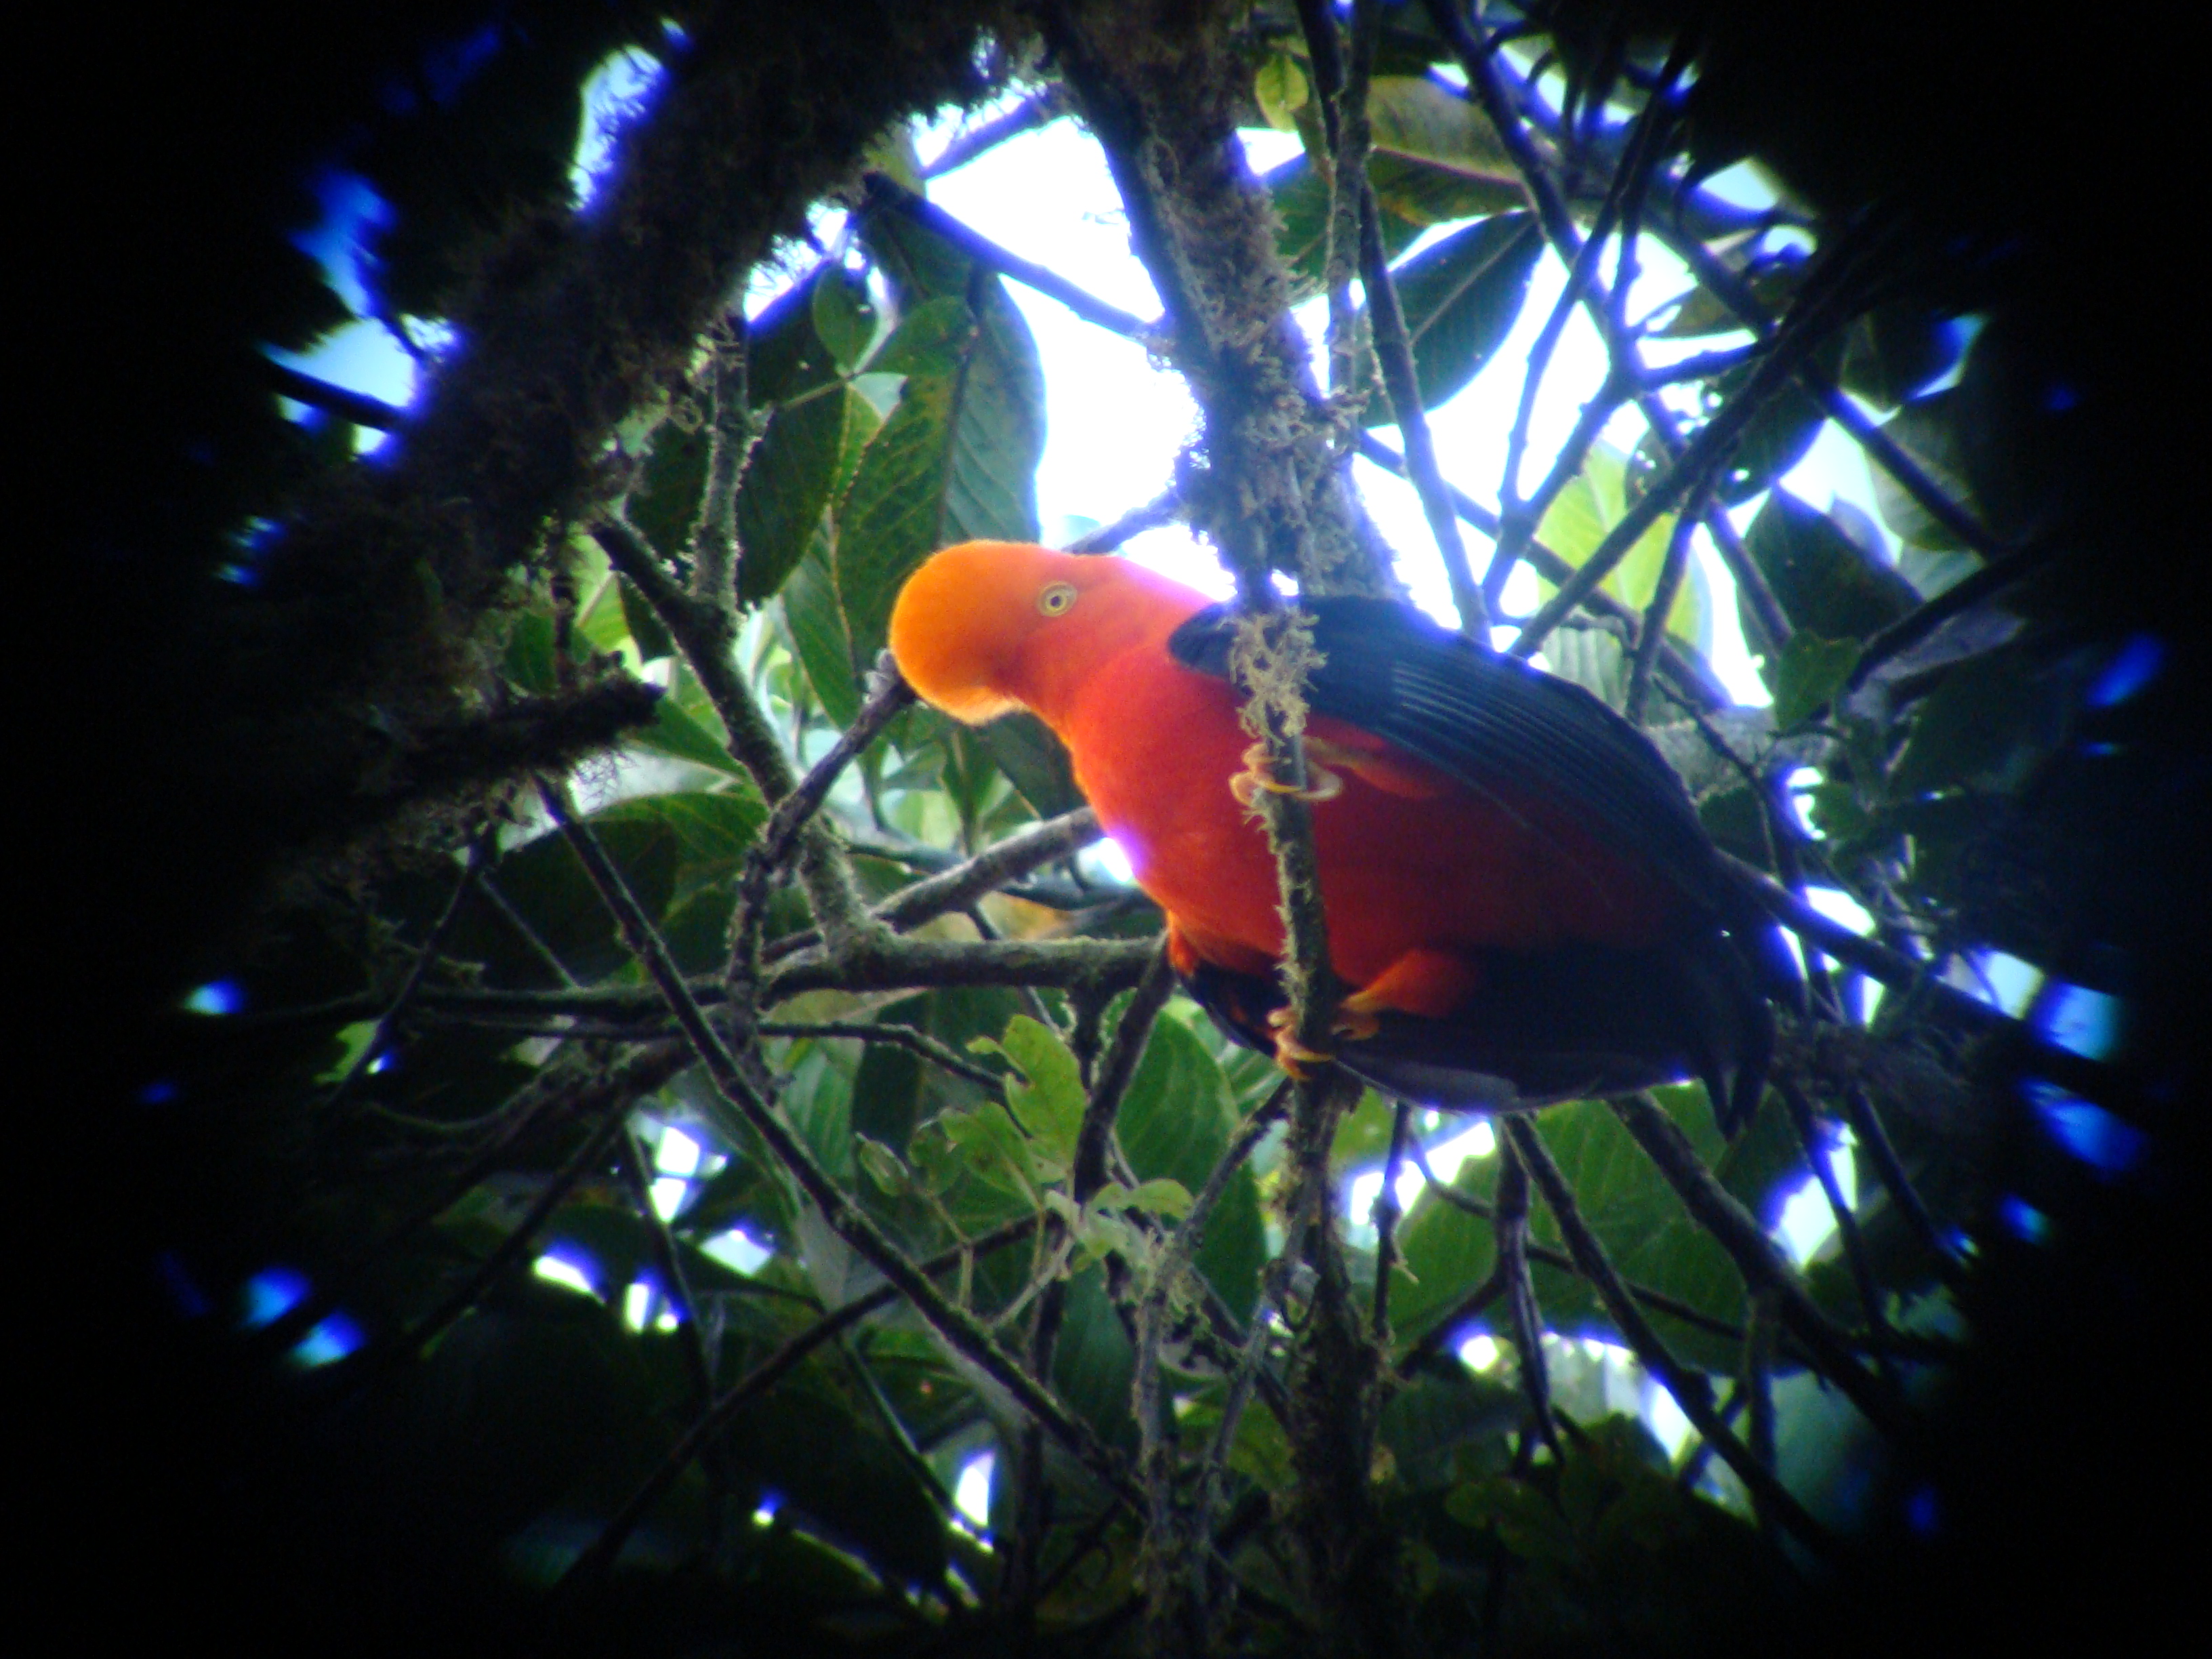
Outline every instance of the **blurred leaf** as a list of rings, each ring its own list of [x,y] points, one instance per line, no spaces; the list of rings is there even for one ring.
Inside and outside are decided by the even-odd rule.
[[[1857,641],[1825,639],[1808,629],[1797,632],[1783,648],[1771,676],[1774,717],[1778,730],[1794,726],[1829,701],[1840,690],[1862,653]]]
[[[1743,1316],[1742,1284],[1721,1246],[1687,1216],[1677,1197],[1609,1109],[1598,1102],[1582,1102],[1548,1109],[1534,1121],[1572,1188],[1586,1219],[1624,1277],[1680,1300],[1714,1318],[1740,1322]],[[1540,1266],[1536,1272],[1541,1304],[1553,1328],[1610,1328],[1610,1322],[1586,1282]],[[1728,1370],[1736,1363],[1736,1344],[1656,1312],[1650,1315],[1679,1357],[1711,1369]],[[1660,1093],[1658,1098],[1710,1166],[1722,1155],[1722,1143],[1698,1090],[1676,1089]],[[1561,1244],[1557,1224],[1538,1198],[1534,1207],[1531,1231],[1548,1243]]]
[[[1626,458],[1602,441],[1592,446],[1579,472],[1560,492],[1540,524],[1537,537],[1571,564],[1579,565],[1598,549],[1607,532],[1624,517],[1628,507]],[[1676,520],[1669,513],[1655,520],[1600,586],[1605,591],[1639,612],[1650,606]],[[1684,581],[1668,622],[1668,632],[1693,644],[1698,637],[1703,617],[1702,586],[1695,581]]]
[[[1744,539],[1749,555],[1767,581],[1792,625],[1832,641],[1861,641],[1917,607],[1919,598],[1893,568],[1861,546],[1831,520],[1778,487],[1771,492]]]
[[[751,320],[748,336],[748,377],[750,398],[756,409],[793,402],[805,394],[830,386],[838,378],[837,361],[816,331],[813,319],[813,289],[834,266],[826,259]]]
[[[733,759],[721,738],[682,708],[676,695],[663,696],[655,704],[653,724],[629,734],[626,741],[641,749],[700,765],[750,782],[750,775]]]
[[[1451,1309],[1486,1281],[1496,1261],[1492,1223],[1447,1202],[1425,1188],[1409,1208],[1397,1234],[1402,1264],[1393,1281],[1390,1306],[1394,1328],[1402,1345],[1424,1337]],[[1494,1154],[1465,1160],[1452,1183],[1454,1189],[1487,1204],[1494,1194],[1498,1160]],[[1493,1305],[1489,1318],[1503,1319],[1503,1304]]]
[[[800,562],[787,592],[787,616],[814,688],[834,720],[845,723],[857,706],[859,682],[884,644],[891,604],[909,572],[938,547],[971,538],[1036,540],[1035,472],[1044,436],[1042,374],[1027,325],[995,276],[983,276],[941,238],[895,215],[869,221],[862,237],[906,308],[902,322],[878,362],[906,375],[897,405],[863,449],[850,483],[834,506],[834,525]]]
[[[675,655],[675,645],[663,623],[633,583],[626,577],[617,575],[612,580],[622,614],[641,663]]]
[[[1193,1194],[1203,1186],[1225,1151],[1239,1117],[1225,1075],[1204,1042],[1178,1019],[1164,1016],[1156,1021],[1116,1120],[1118,1136],[1132,1168],[1142,1181],[1172,1180]],[[1195,1261],[1200,1271],[1241,1318],[1253,1306],[1266,1248],[1257,1189],[1249,1166],[1236,1173],[1209,1218]]]
[[[1021,1080],[1010,1083],[1006,1094],[1014,1115],[1043,1154],[1058,1165],[1071,1163],[1086,1102],[1078,1060],[1060,1035],[1028,1016],[1018,1016],[1009,1024],[1000,1043],[980,1038],[969,1046],[981,1051],[986,1045],[1008,1060],[1019,1072]]]
[[[1698,286],[1689,290],[1665,322],[1650,331],[1658,337],[1702,338],[1717,334],[1743,332],[1748,338],[1749,331],[1733,310],[1709,289]],[[1747,279],[1751,293],[1770,317],[1784,311],[1802,279],[1803,267],[1798,264],[1770,263],[1762,266]]]
[[[819,1384],[807,1386],[795,1378],[755,1401],[732,1422],[723,1441],[740,1467],[829,1538],[857,1553],[886,1576],[904,1582],[933,1582],[944,1573],[944,1524],[936,1502],[913,1468],[874,1427]]]
[[[1395,1389],[1384,1405],[1378,1425],[1379,1438],[1395,1456],[1400,1480],[1417,1492],[1449,1485],[1463,1449],[1474,1442],[1500,1438],[1519,1425],[1525,1407],[1518,1389],[1474,1376],[1455,1362],[1422,1369]]]
[[[735,505],[741,556],[738,587],[742,604],[757,604],[775,594],[818,533],[842,458],[865,444],[880,423],[871,404],[851,387],[837,387],[775,410],[749,460]]]
[[[1519,177],[1493,127],[1475,105],[1425,76],[1376,76],[1370,83],[1368,106],[1374,151],[1379,155],[1423,165],[1493,193],[1487,210],[1497,211],[1522,204]]]
[[[1054,817],[1084,805],[1084,799],[1073,778],[1072,760],[1058,738],[1036,717],[1024,711],[997,719],[975,733],[997,766],[1040,817]]]
[[[860,695],[852,641],[838,590],[834,552],[835,530],[817,531],[805,556],[790,574],[779,593],[784,621],[796,655],[815,694],[830,720],[841,727],[848,725],[859,708]]]
[[[1255,75],[1255,94],[1263,117],[1271,127],[1285,132],[1296,130],[1293,112],[1306,106],[1310,93],[1305,75],[1297,61],[1286,54],[1276,52],[1263,62]]]
[[[1881,428],[1946,497],[1971,509],[1973,499],[1966,480],[1962,448],[1955,424],[1959,405],[1954,392],[1948,389],[1905,404]],[[1961,544],[1893,479],[1887,470],[1877,465],[1869,467],[1875,504],[1886,525],[1909,545],[1934,551],[1957,551]]]
[[[702,414],[687,402],[664,416],[653,428],[635,480],[623,504],[627,519],[665,558],[686,553],[705,487],[712,434]]]
[[[1893,799],[1905,799],[1927,792],[1967,787],[2006,790],[2018,782],[2023,753],[2033,753],[2039,730],[2063,718],[2064,709],[2049,706],[2048,688],[2041,684],[2034,659],[2022,648],[2002,647],[1958,662],[1920,707],[1907,742],[1891,772],[1888,789]]]
[[[1425,410],[1437,408],[1480,373],[1510,332],[1521,311],[1534,267],[1545,246],[1531,214],[1499,214],[1454,234],[1415,256],[1394,275]],[[1394,417],[1387,398],[1371,398],[1363,418],[1369,426],[1387,423]]]
[[[493,872],[501,892],[535,933],[578,980],[587,982],[601,979],[630,960],[603,902],[564,836],[551,832],[503,855]],[[599,813],[586,818],[647,915],[657,918],[664,913],[674,891],[678,852],[676,838],[661,823],[634,813],[605,822]]]
[[[554,631],[552,617],[535,610],[517,612],[510,624],[501,669],[507,679],[521,690],[540,696],[550,694],[556,689]]]
[[[1878,307],[1856,319],[1847,331],[1847,343],[1838,378],[1846,389],[1884,407],[1896,407],[1920,388],[1953,368],[1960,356],[1958,331],[1940,313],[1917,302],[1899,301]]]
[[[865,276],[840,264],[824,266],[811,285],[810,315],[815,332],[842,372],[849,374],[859,368],[875,337],[879,319],[868,293]]]
[[[1446,1501],[1447,1512],[1463,1525],[1492,1530],[1510,1552],[1524,1561],[1559,1565],[1574,1562],[1579,1552],[1571,1528],[1548,1497],[1531,1485],[1510,1476],[1497,1474],[1455,1486]]]
[[[1813,396],[1792,380],[1771,393],[1749,419],[1715,481],[1712,493],[1724,505],[1734,506],[1749,500],[1796,467],[1811,449],[1826,416]],[[1721,376],[1713,385],[1716,393],[1724,399],[1756,372],[1756,364],[1747,364]],[[1814,361],[1833,355],[1814,352]]]
[[[1382,218],[1387,254],[1391,257],[1421,230],[1437,225],[1512,210],[1524,205],[1525,198],[1517,185],[1457,167],[1380,150],[1370,155],[1369,173]],[[1407,228],[1394,248],[1391,228],[1394,223]]]
[[[1134,1355],[1127,1332],[1105,1289],[1103,1269],[1093,1267],[1076,1273],[1067,1282],[1060,1338],[1054,1353],[1053,1382],[1060,1398],[1111,1444],[1129,1448],[1136,1440],[1136,1425],[1129,1407]]]
[[[1270,195],[1279,224],[1277,249],[1292,283],[1293,297],[1302,300],[1317,292],[1325,277],[1330,213],[1329,191],[1309,158],[1302,155],[1268,171],[1260,180]],[[1419,234],[1420,227],[1393,213],[1383,213],[1380,227],[1387,258],[1395,258]]]

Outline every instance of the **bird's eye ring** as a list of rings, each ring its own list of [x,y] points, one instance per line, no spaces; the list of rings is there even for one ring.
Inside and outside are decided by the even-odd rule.
[[[1036,605],[1041,613],[1048,617],[1056,617],[1067,611],[1076,601],[1079,591],[1073,584],[1064,581],[1054,581],[1046,586],[1038,595]]]

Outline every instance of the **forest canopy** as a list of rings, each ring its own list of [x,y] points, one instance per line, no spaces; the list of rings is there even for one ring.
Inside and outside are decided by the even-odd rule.
[[[2156,1602],[2172,1474],[2147,1469],[2121,1400],[2179,1385],[2140,1340],[2173,1289],[2202,1135],[2185,1044],[2202,884],[2201,586],[2160,574],[2178,532],[2138,296],[2096,289],[2069,249],[2114,244],[2136,204],[2103,172],[2130,118],[2076,100],[2056,45],[1819,6],[1797,31],[1729,8],[1503,3],[836,4],[470,6],[137,42],[103,95],[132,211],[84,214],[85,300],[164,246],[173,349],[68,330],[128,488],[86,493],[58,582],[100,638],[64,766],[64,889],[98,896],[66,938],[59,989],[117,1011],[121,1036],[84,1060],[127,1177],[87,1267],[84,1413],[92,1465],[142,1489],[164,1561],[103,1521],[92,1534],[137,1584],[246,1638],[320,1609],[360,1639],[628,1650],[1527,1652],[1860,1639],[1893,1620],[2091,1620]],[[915,702],[882,652],[898,586],[937,548],[974,538],[1204,555],[1250,625],[1298,596],[1416,593],[1468,639],[1574,681],[1647,733],[1745,895],[1788,933],[1805,979],[1756,1114],[1731,1139],[1694,1080],[1478,1122],[1237,1047],[1173,982],[1158,909],[1111,855],[1051,732],[1026,715],[969,729]],[[1030,319],[1044,302],[1188,389],[1192,424],[1141,495],[1079,524],[1039,516],[1054,366]],[[1048,183],[989,237],[945,206],[950,180],[1050,131],[1095,148],[1152,299],[1133,312],[1005,228],[1064,211]],[[343,328],[374,330],[412,365],[412,398],[377,397],[311,355]],[[1815,443],[1864,456],[1865,505],[1792,493]],[[618,61],[650,71],[584,176],[593,79]],[[1255,727],[1291,745],[1305,708],[1297,678],[1253,692]],[[324,261],[338,200],[361,203],[357,293]],[[1301,935],[1291,880],[1293,1012],[1329,994]],[[1270,805],[1269,833],[1295,878],[1302,820]]]

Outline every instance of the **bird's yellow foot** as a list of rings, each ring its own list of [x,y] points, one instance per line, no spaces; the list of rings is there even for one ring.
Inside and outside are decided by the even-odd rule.
[[[1274,1059],[1279,1069],[1301,1082],[1309,1079],[1312,1068],[1332,1062],[1334,1054],[1309,1047],[1297,1040],[1293,1012],[1287,1006],[1272,1011],[1267,1022],[1274,1038]]]
[[[1312,763],[1310,756],[1308,764],[1309,783],[1303,787],[1282,782],[1273,775],[1265,744],[1256,743],[1249,747],[1242,757],[1245,769],[1230,779],[1230,788],[1242,806],[1251,809],[1259,792],[1291,795],[1315,803],[1329,800],[1341,793],[1344,784],[1339,774]]]

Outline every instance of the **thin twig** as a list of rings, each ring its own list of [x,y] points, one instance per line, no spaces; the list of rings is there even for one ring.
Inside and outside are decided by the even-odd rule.
[[[1026,95],[1013,108],[951,138],[940,155],[922,168],[923,178],[934,179],[965,165],[1014,137],[1051,124],[1068,112],[1073,106],[1064,83],[1055,81]]]
[[[1875,1273],[1857,1220],[1841,1192],[1809,1103],[1796,1084],[1784,1077],[1776,1080],[1808,1168],[1820,1188],[1842,1242],[1866,1327],[1878,1337],[1886,1337],[1889,1330],[1880,1285]],[[1884,1349],[1877,1345],[1872,1351],[1885,1379],[1893,1389],[1898,1382]]]
[[[1375,1284],[1370,1324],[1372,1336],[1378,1346],[1387,1348],[1389,1343],[1388,1311],[1390,1276],[1398,1259],[1396,1229],[1402,1212],[1396,1194],[1396,1183],[1405,1153],[1413,1109],[1412,1103],[1401,1098],[1396,1102],[1390,1143],[1385,1163],[1382,1186],[1370,1213],[1376,1235]]]
[[[1632,725],[1642,725],[1650,688],[1652,672],[1687,565],[1691,538],[1696,525],[1695,514],[1686,513],[1677,519],[1650,602],[1640,623],[1624,708],[1625,717]]]
[[[971,1061],[945,1044],[918,1030],[896,1024],[859,1021],[793,1022],[761,1021],[754,1028],[762,1036],[812,1039],[854,1039],[866,1044],[902,1048],[948,1073],[975,1083],[995,1095],[1003,1093],[1006,1079]]]
[[[1673,1396],[1684,1414],[1753,1492],[1765,1499],[1777,1520],[1819,1557],[1832,1559],[1837,1546],[1829,1534],[1721,1422],[1705,1377],[1680,1365],[1644,1318],[1575,1203],[1573,1193],[1533,1122],[1522,1116],[1502,1119],[1505,1133],[1522,1157],[1536,1185],[1540,1187],[1578,1267],[1597,1291],[1616,1326],[1644,1366]]]
[[[1499,1144],[1500,1164],[1492,1226],[1495,1255],[1507,1303],[1510,1335],[1518,1354],[1517,1371],[1538,1437],[1558,1457],[1560,1448],[1551,1403],[1547,1362],[1542,1348],[1543,1322],[1528,1267],[1529,1181],[1526,1165],[1511,1143]]]
[[[1105,1185],[1116,1116],[1158,1013],[1174,988],[1175,980],[1163,943],[1131,997],[1090,1088],[1071,1160],[1067,1194],[1079,1214]],[[1015,1529],[1002,1582],[1003,1597],[1017,1606],[1029,1601],[1048,1522],[1050,1495],[1045,1485],[1042,1438],[1033,1424],[1019,1447]],[[1069,1280],[1057,1275],[1040,1293],[1030,1334],[1029,1370],[1041,1383],[1049,1379],[1065,1312]],[[1070,1230],[1061,1214],[1055,1210],[1046,1216],[1039,1250],[1047,1261],[1059,1261]]]
[[[385,1056],[398,1024],[418,993],[429,966],[439,957],[464,905],[489,863],[491,838],[488,833],[471,840],[464,866],[443,908],[416,952],[371,1036],[320,1105],[326,1113],[338,1106],[368,1069]]]
[[[260,362],[261,377],[278,395],[339,416],[355,424],[380,431],[399,430],[408,418],[408,410],[369,396],[340,386],[264,356]]]
[[[1854,1087],[1842,1091],[1848,1121],[1858,1146],[1867,1151],[1883,1186],[1936,1265],[1938,1275],[1955,1290],[1963,1280],[1962,1264],[1939,1230],[1933,1217],[1911,1179],[1886,1128],[1865,1090]]]
[[[617,1142],[618,1163],[635,1209],[646,1229],[655,1264],[665,1282],[662,1291],[678,1315],[679,1345],[702,1411],[714,1398],[714,1357],[708,1349],[697,1316],[696,1304],[681,1262],[676,1240],[653,1200],[652,1165],[635,1129],[626,1122]]]
[[[1085,320],[1129,339],[1143,339],[1149,329],[1145,320],[1090,294],[1048,268],[1027,260],[985,237],[927,200],[910,191],[880,173],[869,173],[864,179],[865,204],[869,210],[896,212],[939,235],[979,265],[1052,298]]]
[[[1863,685],[1876,668],[1931,635],[1944,622],[2020,581],[2038,568],[2049,550],[2046,544],[2038,544],[1999,558],[1972,573],[1868,638],[1842,689],[1844,696]]]
[[[896,1303],[902,1293],[896,1285],[885,1285],[852,1300],[791,1337],[713,1401],[670,1449],[660,1463],[563,1573],[558,1589],[581,1583],[602,1574],[615,1560],[629,1535],[694,1460],[749,1405],[795,1369],[810,1354],[872,1315]],[[991,1232],[946,1249],[917,1265],[917,1272],[933,1276],[1026,1237],[1037,1226],[1037,1215],[1017,1217]]]
[[[1091,532],[1068,544],[1065,550],[1078,554],[1100,554],[1117,550],[1125,542],[1146,532],[1175,521],[1182,510],[1180,489],[1171,486],[1151,501],[1122,514],[1119,519]]]
[[[1923,1432],[1897,1394],[1858,1364],[1844,1336],[1819,1310],[1757,1220],[1717,1182],[1679,1127],[1647,1092],[1639,1091],[1612,1100],[1613,1112],[1680,1198],[1686,1211],[1728,1254],[1751,1291],[1771,1291],[1776,1298],[1778,1317],[1814,1359],[1821,1371],[1892,1443],[1909,1450],[1920,1450]]]
[[[972,1314],[948,1301],[830,1176],[811,1151],[762,1097],[706,1018],[668,953],[667,947],[586,824],[574,816],[557,791],[541,785],[541,795],[620,927],[625,943],[669,1005],[703,1064],[718,1097],[757,1133],[838,1234],[898,1290],[951,1346],[974,1363],[1117,1495],[1129,1497],[1119,1460],[1084,1423],[1026,1375]]]
[[[1669,638],[1660,647],[1659,665],[1670,683],[1696,709],[1711,710],[1727,708],[1734,700],[1705,664],[1693,661]],[[1532,539],[1522,548],[1522,557],[1546,580],[1558,586],[1571,574],[1574,566],[1543,543]],[[1498,514],[1455,487],[1449,491],[1455,510],[1462,520],[1493,539],[1502,533]],[[1601,588],[1591,591],[1583,601],[1583,608],[1598,618],[1633,628],[1638,613]],[[1370,434],[1363,433],[1356,441],[1357,451],[1364,459],[1396,476],[1404,477],[1404,458]]]

